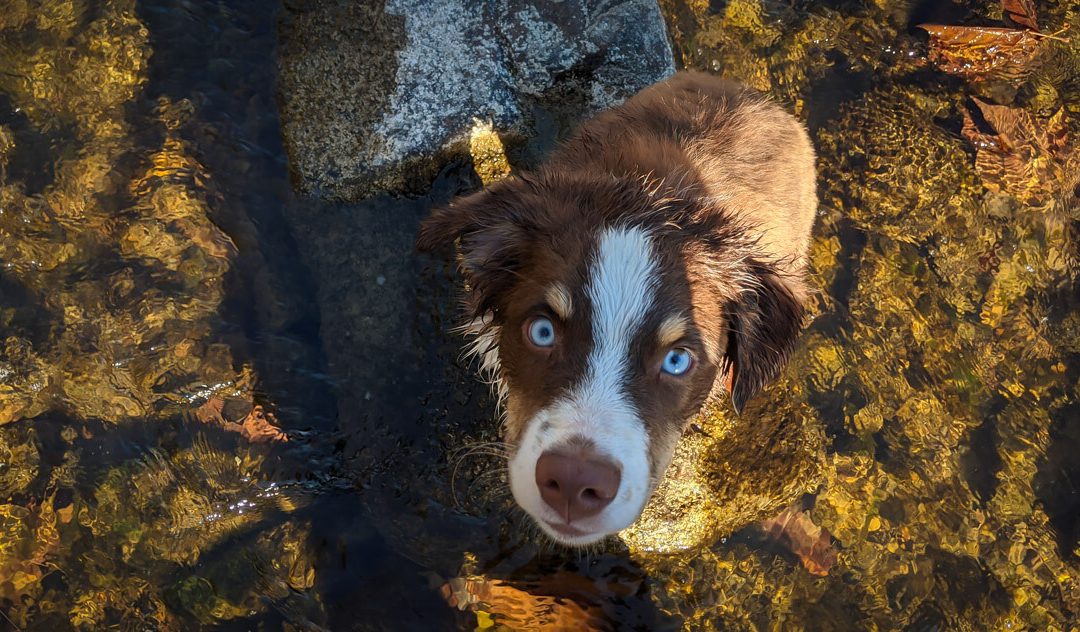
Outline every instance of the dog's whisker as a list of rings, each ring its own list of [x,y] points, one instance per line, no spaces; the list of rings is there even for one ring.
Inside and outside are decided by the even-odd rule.
[[[510,459],[511,453],[508,449],[495,446],[475,446],[462,451],[456,451],[450,455],[450,460],[457,462],[471,457],[480,456],[485,456],[494,457],[505,461]]]
[[[500,478],[503,474],[503,470],[499,469],[495,469],[483,473],[475,477],[470,484],[466,491],[467,496],[471,497],[474,490],[479,486],[485,485],[493,479]]]
[[[512,447],[510,444],[499,441],[485,441],[466,444],[454,450],[456,453],[478,448],[486,448],[497,449],[509,452]]]

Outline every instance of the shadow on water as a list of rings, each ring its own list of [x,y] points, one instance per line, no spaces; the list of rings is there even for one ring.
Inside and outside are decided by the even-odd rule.
[[[291,440],[279,460],[266,459],[265,480],[314,481],[313,493],[328,481],[347,481],[354,491],[330,490],[289,515],[276,514],[204,552],[189,577],[218,572],[217,567],[235,565],[236,553],[263,530],[290,524],[307,525],[306,547],[318,571],[309,595],[318,605],[267,595],[274,607],[267,613],[220,623],[222,629],[239,629],[278,619],[339,629],[456,629],[459,619],[439,591],[461,569],[464,555],[479,569],[495,565],[491,578],[507,574],[540,580],[578,558],[549,558],[521,539],[521,516],[512,516],[507,492],[484,459],[462,462],[458,455],[473,441],[496,439],[491,395],[460,359],[460,339],[450,331],[458,319],[455,281],[448,262],[416,258],[413,245],[419,221],[436,205],[479,183],[468,165],[450,165],[435,182],[429,195],[413,199],[377,198],[357,204],[329,204],[296,196],[290,189],[274,100],[276,16],[243,2],[227,4],[146,3],[139,6],[153,49],[146,96],[193,101],[197,117],[185,129],[220,196],[212,217],[237,243],[239,255],[227,281],[222,317],[226,340],[239,358],[253,360],[259,380],[257,390],[269,398]],[[611,565],[639,575],[625,559],[600,557],[584,572],[599,579]],[[457,468],[488,477],[479,488],[450,489]],[[637,598],[622,616],[657,622],[648,599]],[[199,592],[184,596],[174,591],[171,604],[200,621],[205,615],[191,610]],[[607,606],[602,592],[592,595],[595,607]],[[189,578],[172,577],[169,585],[189,586]],[[562,587],[549,582],[546,589],[558,598]],[[233,569],[230,581],[245,580],[244,572]]]
[[[1076,378],[1079,331],[1075,280],[1052,269],[1029,281],[1050,241],[1038,218],[951,196],[973,188],[967,150],[957,146],[960,119],[930,92],[955,93],[961,84],[925,68],[879,68],[882,38],[912,38],[911,24],[924,20],[967,20],[974,12],[955,3],[901,3],[893,27],[835,20],[869,10],[858,1],[682,3],[678,22],[713,39],[681,43],[687,65],[742,73],[790,100],[799,95],[829,176],[814,262],[823,293],[802,357],[778,392],[809,405],[830,440],[826,483],[805,498],[804,512],[832,528],[843,562],[825,578],[804,573],[801,558],[750,526],[687,556],[633,552],[621,544],[581,555],[547,549],[509,498],[499,458],[467,449],[498,438],[491,394],[461,358],[453,262],[413,254],[414,234],[431,207],[479,184],[467,163],[447,166],[424,196],[338,205],[296,196],[290,185],[274,91],[280,10],[258,0],[145,0],[135,8],[149,34],[147,79],[121,109],[133,131],[106,171],[99,205],[119,218],[139,198],[142,174],[168,137],[178,139],[205,170],[208,213],[235,246],[210,323],[206,354],[227,346],[226,364],[251,366],[245,398],[223,396],[219,418],[199,407],[218,392],[169,370],[151,388],[111,383],[102,392],[148,392],[161,397],[105,422],[105,414],[76,415],[66,401],[0,427],[0,572],[0,607],[32,629],[99,628],[260,630],[467,629],[492,623],[487,605],[508,621],[660,630],[709,625],[736,629],[794,624],[805,628],[943,630],[964,622],[1043,622],[1077,613],[1076,565],[1080,523]],[[37,204],[85,148],[74,127],[39,125],[0,91],[0,125],[16,147],[0,162],[3,178]],[[4,347],[5,362],[75,326],[44,289],[0,267],[0,323],[24,344]],[[154,260],[109,252],[49,278],[65,288],[125,274],[179,297],[192,290],[183,265],[166,276]],[[257,404],[273,415],[287,440],[248,441],[241,424]],[[779,17],[814,8],[791,23],[802,39],[787,41],[752,9],[759,4]],[[72,4],[72,15],[55,19],[75,33],[106,9]],[[554,119],[539,126],[550,134],[511,155],[526,162],[561,132]],[[98,352],[89,326],[61,359]],[[160,332],[144,346],[152,352],[176,342]],[[120,302],[120,282],[94,300]],[[174,157],[183,178],[199,170]],[[36,355],[19,355],[33,379]],[[117,353],[116,364],[142,361]]]
[[[319,313],[315,306],[312,277],[299,261],[298,249],[285,218],[286,208],[297,203],[289,185],[273,91],[277,12],[258,2],[215,3],[149,2],[139,4],[140,15],[149,30],[153,53],[145,93],[148,103],[163,95],[174,101],[192,100],[198,119],[188,129],[199,160],[209,168],[222,199],[211,209],[214,222],[225,230],[238,247],[238,257],[227,280],[227,294],[222,306],[228,343],[251,347],[247,354],[256,361],[263,388],[288,410],[290,397],[304,403],[295,409],[297,426],[327,431],[335,425],[331,382],[322,369],[325,363],[319,342]]]
[[[320,230],[351,223],[315,201],[296,198],[289,185],[275,102],[275,33],[279,13],[258,2],[209,3],[147,2],[138,7],[149,32],[153,53],[145,95],[192,100],[197,119],[186,127],[198,158],[212,174],[220,199],[213,209],[213,219],[236,243],[239,254],[228,277],[222,306],[223,336],[239,359],[253,361],[259,381],[256,387],[272,404],[291,441],[278,452],[289,457],[271,461],[265,480],[309,481],[317,494],[328,481],[359,481],[398,449],[416,462],[434,457],[396,444],[379,448],[379,441],[394,441],[396,435],[366,431],[348,411],[368,411],[374,405],[353,399],[346,389],[355,384],[342,359],[323,353],[318,292],[337,292],[314,284],[286,216],[317,216]],[[289,524],[304,524],[308,531],[303,547],[318,571],[312,591],[318,603],[291,590],[284,596],[272,586],[256,589],[274,606],[262,614],[219,622],[220,629],[242,629],[284,621],[345,629],[402,625],[414,629],[447,629],[453,618],[417,565],[398,554],[365,513],[359,495],[348,488],[317,496],[296,513],[267,515],[258,523],[205,551],[194,568],[176,572],[190,576],[169,578],[168,585],[191,587],[190,578],[207,577],[217,586],[222,580],[259,583],[257,558],[245,565],[242,552],[265,530]],[[365,374],[380,402],[412,402],[425,383],[396,384],[384,367]],[[170,605],[205,624],[216,617],[197,610],[206,597],[194,588],[173,592]],[[367,358],[357,359],[363,366],[379,367],[376,357],[402,359],[390,337]],[[377,206],[388,222],[407,226],[399,203],[388,200]],[[376,420],[392,428],[402,424],[390,411],[420,419],[418,410],[402,406],[388,410]],[[345,240],[334,254],[388,252]],[[367,224],[361,233],[387,239],[400,230]],[[393,267],[392,287],[404,289],[410,268]],[[345,256],[337,260],[347,281],[355,272]],[[393,243],[400,253],[411,254],[411,240]],[[401,312],[382,313],[387,323],[399,324]],[[414,203],[413,216],[427,211],[423,203]],[[366,458],[375,448],[382,452],[377,459]],[[146,446],[162,445],[148,436]],[[396,369],[409,375],[403,363]],[[340,415],[336,401],[344,402]]]

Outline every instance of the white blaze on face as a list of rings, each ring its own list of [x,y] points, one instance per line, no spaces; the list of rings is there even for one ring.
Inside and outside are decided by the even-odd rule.
[[[613,227],[602,232],[589,273],[586,291],[592,305],[592,331],[593,345],[582,380],[567,394],[528,420],[517,452],[510,462],[510,485],[516,501],[553,537],[569,544],[586,544],[627,527],[635,521],[643,508],[649,492],[649,437],[643,422],[630,397],[626,384],[631,370],[630,343],[653,305],[658,278],[657,267],[649,237],[643,229],[635,227]],[[562,536],[546,526],[545,521],[560,523],[564,520],[542,500],[535,481],[536,461],[544,452],[581,439],[589,441],[599,453],[614,462],[621,471],[620,487],[614,500],[599,515],[574,522],[572,526],[589,534],[577,537]]]

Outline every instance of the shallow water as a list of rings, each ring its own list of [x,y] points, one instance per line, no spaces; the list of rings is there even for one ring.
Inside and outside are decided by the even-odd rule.
[[[710,410],[684,439],[679,472],[639,529],[587,555],[550,550],[513,508],[501,479],[490,396],[457,359],[458,340],[446,332],[455,315],[449,264],[412,255],[412,231],[431,206],[476,183],[467,165],[450,165],[425,197],[327,206],[292,194],[275,105],[275,31],[279,16],[262,2],[8,1],[0,19],[0,518],[0,629],[277,630],[549,628],[726,629],[1070,629],[1080,614],[1080,340],[1076,180],[1063,183],[1059,202],[1035,208],[987,190],[974,167],[975,152],[961,134],[961,110],[973,94],[1048,116],[1064,106],[1073,138],[1080,134],[1080,13],[1062,3],[1039,8],[1047,33],[1070,24],[1073,42],[1058,42],[1021,86],[965,83],[928,65],[918,22],[990,23],[1001,18],[996,3],[662,1],[682,64],[732,76],[775,94],[808,122],[820,154],[822,206],[811,259],[815,284],[822,290],[803,344],[781,382],[739,419]],[[809,553],[760,523],[793,503],[801,527],[823,527],[836,563]],[[760,441],[749,453],[734,442],[740,435]]]

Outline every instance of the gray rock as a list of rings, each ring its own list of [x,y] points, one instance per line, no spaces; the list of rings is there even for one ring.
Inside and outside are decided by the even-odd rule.
[[[295,185],[301,192],[332,200],[356,200],[384,191],[424,190],[443,160],[465,149],[468,134],[477,119],[491,123],[509,143],[535,137],[539,128],[566,129],[581,118],[616,104],[646,86],[675,72],[661,13],[653,0],[387,0],[378,3],[349,0],[296,0],[288,5],[280,32],[280,98],[283,130]]]

